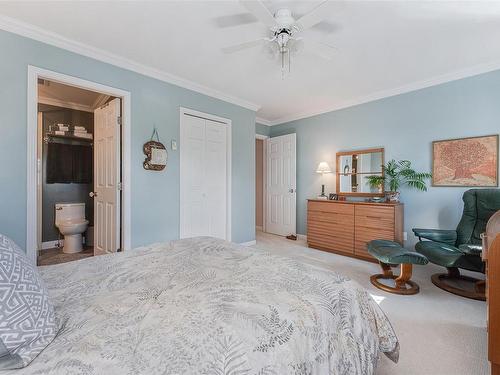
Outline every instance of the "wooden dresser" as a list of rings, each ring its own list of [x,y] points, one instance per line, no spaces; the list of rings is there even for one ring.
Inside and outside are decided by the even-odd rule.
[[[312,199],[307,202],[307,241],[309,247],[368,260],[376,261],[366,250],[366,244],[370,241],[376,239],[385,239],[403,243],[403,204],[358,202],[350,201],[316,200]]]

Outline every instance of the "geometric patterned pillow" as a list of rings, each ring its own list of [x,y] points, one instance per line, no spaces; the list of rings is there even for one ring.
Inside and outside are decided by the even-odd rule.
[[[35,266],[28,260],[24,252],[10,239],[0,234],[0,369],[14,369],[23,367],[30,363],[56,336],[58,330],[53,305],[49,302],[48,294]]]

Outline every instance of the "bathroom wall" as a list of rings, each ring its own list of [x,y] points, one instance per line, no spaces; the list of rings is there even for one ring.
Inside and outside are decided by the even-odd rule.
[[[47,167],[47,143],[42,141],[42,242],[57,240],[59,237],[59,232],[55,225],[55,203],[75,203],[82,202],[86,204],[86,217],[92,226],[93,222],[93,202],[89,195],[93,188],[93,184],[57,183],[48,184],[46,179]],[[47,105],[39,103],[38,110],[43,113],[42,138],[44,138],[48,130],[50,125],[61,123],[73,125],[84,126],[88,132],[93,134],[94,120],[94,113]],[[70,140],[57,141],[59,142],[81,144],[81,143]]]

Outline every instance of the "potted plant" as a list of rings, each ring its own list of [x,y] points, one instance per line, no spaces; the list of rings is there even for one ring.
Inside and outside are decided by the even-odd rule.
[[[397,161],[393,159],[388,162],[385,166],[382,166],[384,173],[383,175],[372,175],[366,177],[370,186],[378,188],[383,192],[385,188],[389,188],[386,192],[386,199],[391,202],[399,202],[400,194],[399,189],[403,184],[421,191],[426,191],[427,189],[426,180],[432,177],[432,173],[420,172],[416,172],[412,167],[410,161],[406,160]]]

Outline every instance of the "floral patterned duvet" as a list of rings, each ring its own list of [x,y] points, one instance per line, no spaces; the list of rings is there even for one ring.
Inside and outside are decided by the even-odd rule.
[[[288,258],[206,237],[157,244],[122,253],[96,257],[74,262],[39,268],[56,308],[61,327],[58,336],[28,367],[4,374],[108,374],[112,375],[161,374],[261,375],[268,374],[373,374],[381,352],[397,362],[399,344],[388,319],[362,287],[341,275]]]

